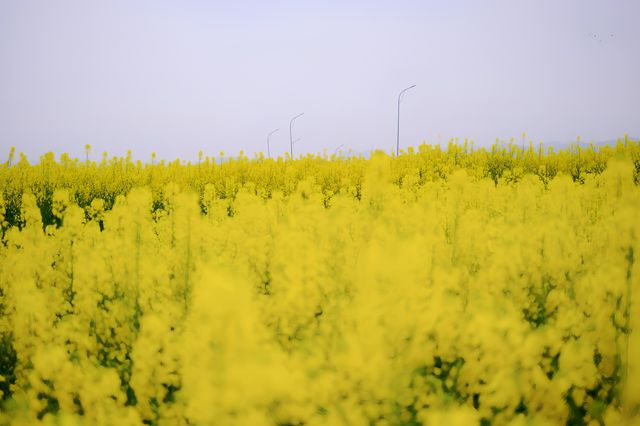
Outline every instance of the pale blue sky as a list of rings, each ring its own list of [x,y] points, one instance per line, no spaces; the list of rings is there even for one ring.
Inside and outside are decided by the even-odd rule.
[[[305,112],[294,128],[294,138],[301,137],[295,152],[333,151],[339,145],[362,152],[374,147],[390,150],[395,146],[397,92],[416,83],[402,103],[402,146],[416,145],[425,139],[433,144],[453,136],[473,138],[477,144],[489,144],[496,138],[520,137],[523,131],[536,141],[601,140],[625,134],[640,135],[640,2],[636,0],[436,1],[244,1],[226,2],[186,0],[0,0],[0,155],[4,156],[12,144],[32,159],[49,150],[82,156],[84,143],[92,144],[94,160],[104,151],[121,156],[130,147],[136,158],[147,159],[153,150],[162,158],[194,158],[200,148],[207,154],[266,151],[266,134],[276,127],[282,130],[272,136],[272,153],[281,154],[289,148],[288,119],[300,112]]]

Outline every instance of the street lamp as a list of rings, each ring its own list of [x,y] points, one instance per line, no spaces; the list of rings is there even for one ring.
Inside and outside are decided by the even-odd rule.
[[[294,144],[292,136],[292,128],[295,120],[303,115],[304,115],[304,113],[300,113],[291,119],[290,124],[290,152],[292,160],[293,158],[293,144]]]
[[[267,142],[268,158],[270,158],[270,136],[276,132],[280,130],[279,129],[275,129],[269,133],[267,137]]]
[[[416,87],[416,85],[412,85],[412,86],[406,88],[401,91],[398,96],[398,100],[397,121],[397,141],[396,152],[396,156],[399,156],[399,151],[400,129],[400,105],[402,97],[403,94],[407,91],[415,87]]]

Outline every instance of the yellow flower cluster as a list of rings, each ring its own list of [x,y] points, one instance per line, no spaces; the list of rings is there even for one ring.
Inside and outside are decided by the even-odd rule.
[[[25,159],[0,167],[0,424],[111,425],[465,425],[632,424],[640,421],[640,266],[640,144],[627,138],[611,148],[577,147],[557,152],[497,144],[488,150],[453,143],[445,150],[424,145],[393,158],[378,152],[369,159],[311,156],[295,159],[236,158],[218,162],[200,155],[199,163],[133,163],[131,157],[93,162],[75,160],[46,154],[36,166]]]

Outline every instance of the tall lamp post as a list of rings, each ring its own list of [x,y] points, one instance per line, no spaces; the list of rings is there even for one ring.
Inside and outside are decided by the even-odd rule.
[[[293,159],[293,144],[294,144],[292,136],[292,128],[295,120],[305,114],[303,113],[305,112],[301,113],[292,118],[290,122],[290,149],[291,159]]]
[[[278,129],[274,129],[268,134],[267,138],[267,142],[268,158],[270,158],[270,136],[276,132],[280,130]]]
[[[416,85],[412,85],[412,86],[406,88],[401,91],[398,96],[398,100],[397,119],[397,137],[396,156],[399,156],[399,151],[400,129],[400,105],[403,94],[407,91],[415,87],[416,87]]]

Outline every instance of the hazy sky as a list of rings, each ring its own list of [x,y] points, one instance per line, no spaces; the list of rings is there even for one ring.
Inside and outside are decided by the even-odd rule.
[[[640,0],[432,1],[329,1],[81,0],[0,0],[0,155],[3,159],[12,144],[33,159],[47,151],[82,156],[84,144],[92,144],[94,160],[104,151],[120,156],[131,148],[136,158],[147,159],[153,150],[162,158],[194,158],[200,148],[207,154],[266,151],[266,134],[276,127],[281,130],[272,136],[272,153],[280,154],[289,149],[289,118],[304,111],[294,128],[294,138],[301,138],[294,152],[332,151],[341,145],[361,152],[375,147],[390,150],[396,145],[396,97],[401,88],[417,84],[402,101],[402,146],[435,143],[453,136],[473,138],[477,144],[490,144],[497,137],[519,139],[523,132],[536,141],[601,140],[624,135],[640,136]]]

